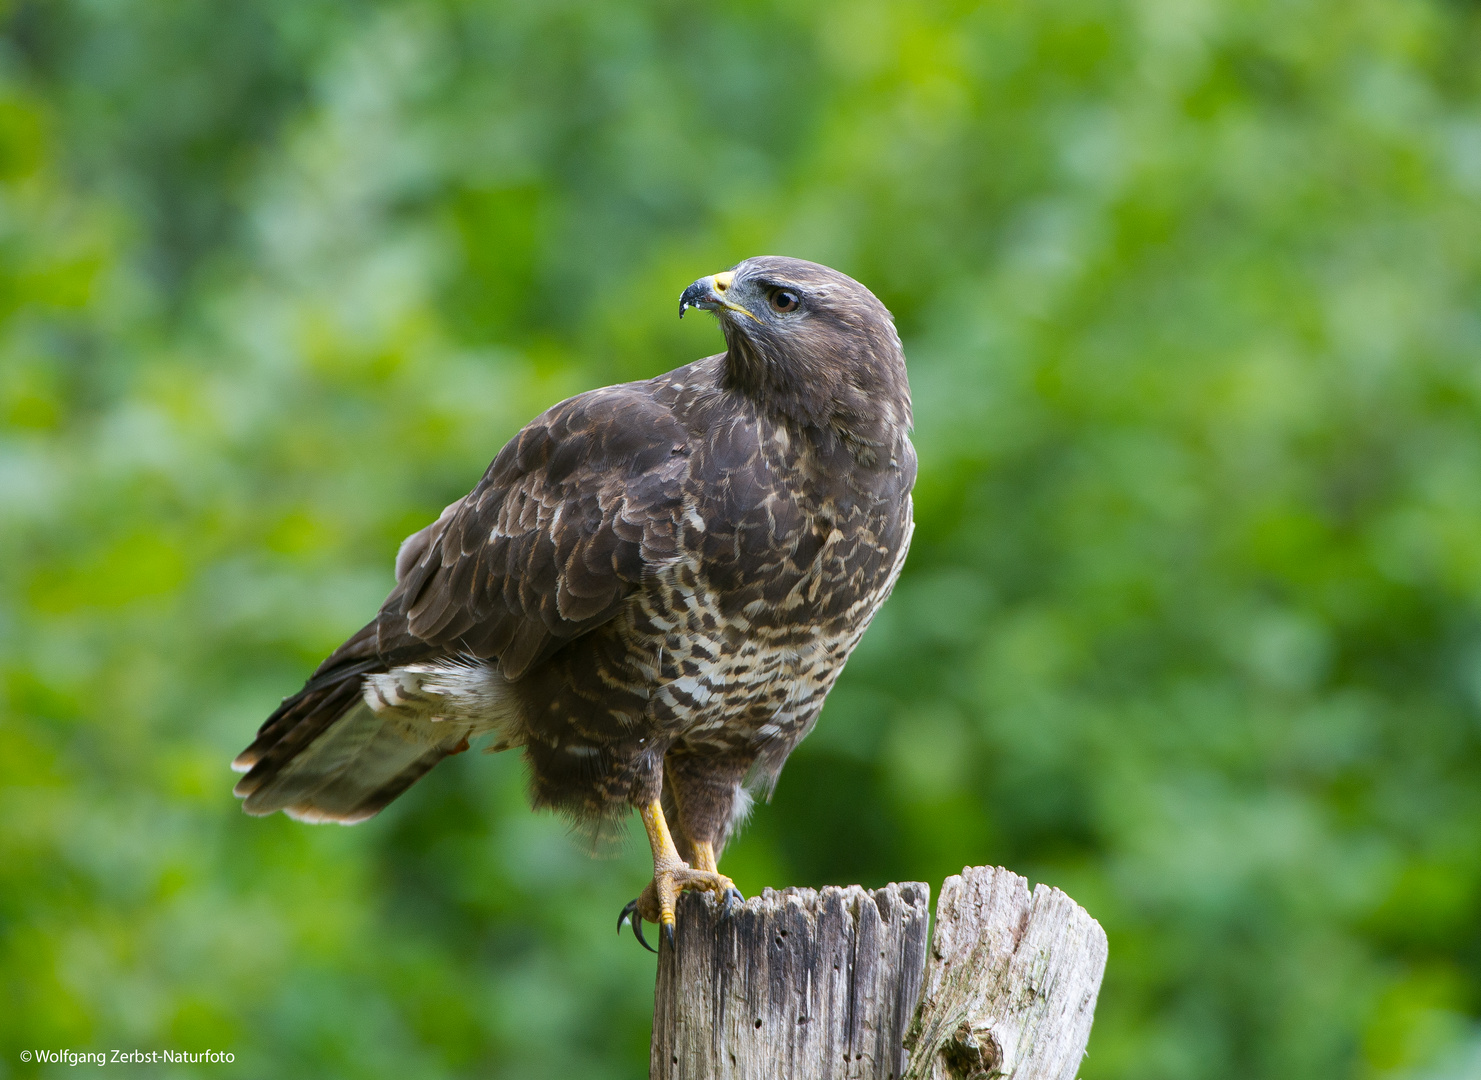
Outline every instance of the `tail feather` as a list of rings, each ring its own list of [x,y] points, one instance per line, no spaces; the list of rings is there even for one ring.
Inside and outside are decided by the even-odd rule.
[[[237,795],[248,794],[260,779],[285,764],[336,720],[359,696],[359,674],[329,684],[316,686],[312,682],[297,694],[287,699],[264,723],[253,743],[238,755],[231,765],[234,770],[248,774],[238,785]]]
[[[234,789],[249,814],[266,815],[280,810],[301,821],[355,823],[375,815],[447,756],[467,750],[469,737],[491,731],[502,734],[493,749],[504,749],[514,743],[508,729],[516,720],[504,680],[491,665],[448,656],[390,668],[378,652],[374,621],[355,634],[320,666],[301,691],[285,700],[262,725],[254,742],[235,759],[232,768],[244,774]]]
[[[375,622],[363,627],[322,663],[299,692],[285,699],[260,727],[254,742],[233,761],[232,768],[238,772],[249,773],[266,760],[268,766],[256,774],[259,778],[269,772],[274,764],[281,765],[317,736],[351,705],[360,692],[361,676],[385,669],[376,655]]]
[[[459,747],[450,748],[440,744],[427,749],[424,744],[383,747],[377,755],[373,743],[363,753],[372,760],[362,762],[352,770],[347,768],[306,798],[283,808],[289,817],[306,822],[337,821],[346,824],[357,823],[377,814],[447,756],[458,751]]]
[[[300,821],[353,824],[375,815],[445,757],[468,748],[469,725],[405,715],[399,712],[375,713],[361,694],[362,672],[354,671],[325,686],[311,684],[288,701],[265,723],[254,743],[233,762],[234,769],[245,772],[234,789],[247,813],[262,816],[281,810]]]

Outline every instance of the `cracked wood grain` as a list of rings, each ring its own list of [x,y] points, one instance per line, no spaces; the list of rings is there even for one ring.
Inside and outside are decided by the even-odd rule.
[[[660,947],[650,1065],[652,1080],[816,1080],[1073,1080],[1085,1051],[1107,954],[1106,936],[1096,921],[1061,891],[1040,884],[1030,893],[1026,880],[1002,868],[976,867],[945,881],[927,954],[927,886],[916,883],[883,887],[767,890],[725,923],[708,894],[686,893],[680,900],[675,948]]]
[[[1107,956],[1107,940],[1102,927],[1062,891],[1040,884],[1030,893],[1025,879],[1002,868],[975,867],[945,881],[941,893],[921,1004],[905,1041],[911,1056],[906,1080],[1074,1080],[1085,1051]]]
[[[718,906],[708,894],[685,893],[678,908],[675,949],[662,946],[659,960],[650,1066],[652,1080],[776,1080],[898,1080],[904,1065],[902,1041],[918,1000],[925,961],[929,890],[924,884],[908,883],[870,891],[860,887],[771,890],[749,900],[731,920],[720,922]]]

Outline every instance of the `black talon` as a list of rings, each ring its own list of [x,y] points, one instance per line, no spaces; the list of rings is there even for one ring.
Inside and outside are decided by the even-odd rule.
[[[617,924],[617,932],[621,932],[624,921],[629,921],[635,937],[643,947],[654,953],[658,951],[648,944],[642,932],[642,918],[637,912],[638,899],[634,899],[623,908]]]
[[[738,889],[733,886],[724,891],[724,902],[720,918],[724,921],[730,919],[744,902],[744,898]]]
[[[621,931],[624,923],[635,913],[637,905],[637,899],[635,899],[624,906],[620,913],[616,929],[619,935]]]
[[[671,952],[675,949],[675,936],[674,923],[670,922],[661,923],[663,936]]]
[[[631,919],[631,924],[635,937],[644,948],[657,955],[658,950],[647,943],[642,931],[642,918],[636,915]]]

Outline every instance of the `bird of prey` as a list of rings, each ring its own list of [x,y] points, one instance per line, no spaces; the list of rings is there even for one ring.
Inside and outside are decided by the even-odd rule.
[[[864,285],[826,266],[785,257],[756,257],[687,286],[679,304],[717,313],[727,349],[660,376],[582,393],[537,416],[500,451],[477,486],[399,548],[395,586],[374,619],[327,658],[300,691],[283,701],[232,765],[244,774],[234,789],[250,815],[283,811],[298,821],[356,823],[379,812],[442,759],[468,749],[472,738],[492,734],[490,750],[521,748],[530,772],[531,801],[590,827],[612,826],[637,808],[651,842],[654,878],[622,914],[642,941],[641,919],[659,924],[671,943],[676,896],[684,889],[712,890],[729,910],[739,895],[716,859],[759,788],[768,796],[788,755],[814,725],[826,695],[901,571],[913,529],[911,491],[916,473],[905,357],[890,313]]]

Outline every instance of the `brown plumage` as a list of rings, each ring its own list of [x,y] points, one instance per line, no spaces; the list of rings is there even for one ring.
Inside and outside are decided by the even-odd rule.
[[[531,771],[533,800],[595,827],[641,809],[655,848],[655,878],[637,911],[670,922],[675,887],[729,888],[713,861],[749,802],[745,784],[769,791],[791,750],[810,729],[834,680],[901,570],[912,529],[910,493],[916,472],[903,353],[889,313],[865,287],[823,265],[761,256],[689,286],[680,303],[718,311],[728,350],[649,380],[594,390],[560,403],[532,421],[500,452],[473,491],[404,543],[397,559],[397,584],[375,618],[327,659],[299,693],[285,700],[234,764],[246,773],[235,788],[249,814],[283,811],[302,820],[356,822],[375,814],[446,756],[468,748],[470,738],[492,732],[492,750],[521,746]],[[678,850],[694,871],[672,858],[660,798],[679,827]]]

